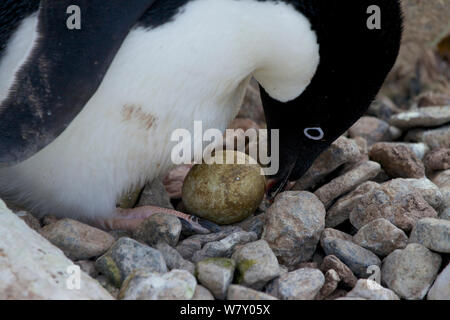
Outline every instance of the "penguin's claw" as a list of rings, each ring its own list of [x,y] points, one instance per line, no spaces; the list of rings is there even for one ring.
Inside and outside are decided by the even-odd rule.
[[[182,228],[183,234],[187,235],[198,234],[208,234],[212,232],[213,233],[221,231],[221,228],[216,224],[210,221],[193,216],[189,216],[191,217],[188,219],[179,218],[182,224]]]
[[[130,209],[125,209],[117,208],[112,217],[99,221],[96,224],[102,228],[108,230],[113,230],[136,231],[142,222],[143,222],[152,215],[157,213],[161,213],[173,215],[179,218],[182,224],[183,232],[193,234],[208,234],[208,233],[220,231],[220,227],[212,222],[189,215],[176,210],[151,206],[146,206]]]

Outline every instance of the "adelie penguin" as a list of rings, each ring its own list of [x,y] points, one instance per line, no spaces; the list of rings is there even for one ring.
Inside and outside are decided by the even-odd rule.
[[[225,129],[237,114],[248,83],[252,76],[259,82],[268,128],[280,130],[280,171],[272,178],[277,182],[272,191],[280,192],[288,180],[298,180],[322,152],[364,114],[379,90],[396,59],[401,39],[402,21],[400,3],[396,0],[364,0],[352,1],[330,0],[108,0],[2,0],[0,8],[0,197],[26,208],[39,217],[46,214],[77,219],[108,228],[131,229],[159,208],[151,207],[123,210],[116,209],[116,200],[126,192],[164,173],[171,165],[171,132],[180,128],[193,129],[194,121],[202,121],[203,127]],[[81,12],[80,28],[67,28],[68,8],[76,4]],[[379,16],[375,27],[369,23],[374,5]],[[182,216],[200,231],[201,223],[187,216]]]

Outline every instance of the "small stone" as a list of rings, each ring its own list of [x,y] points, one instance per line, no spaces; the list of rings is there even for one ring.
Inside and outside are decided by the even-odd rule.
[[[422,93],[414,99],[419,107],[439,106],[450,105],[450,95],[443,93],[431,91],[427,91],[427,92]]]
[[[425,130],[421,129],[412,130],[407,134],[406,139],[408,141],[413,141],[426,143],[431,149],[446,148],[450,148],[450,125],[446,125],[448,126],[441,127],[434,129]]]
[[[404,181],[396,181],[398,178],[380,186],[367,193],[359,199],[350,214],[350,221],[355,228],[359,229],[372,221],[380,218],[384,218],[399,228],[405,231],[410,231],[418,220],[425,217],[437,217],[437,213],[425,200],[421,194],[408,183]]]
[[[332,204],[334,200],[342,195],[347,193],[351,191],[363,183],[377,176],[381,170],[381,166],[375,162],[369,161],[360,165],[354,169],[335,179],[318,189],[314,194],[324,203],[325,207],[329,208]]]
[[[299,269],[295,271],[287,273],[281,276],[278,281],[278,290],[279,298],[283,300],[314,300],[325,283],[325,278],[320,270],[305,268],[303,269]]]
[[[277,196],[273,204],[266,212],[266,225],[262,237],[270,246],[281,263],[290,268],[295,267],[298,263],[308,261],[312,258],[325,225],[325,209],[323,205],[314,194],[307,192],[292,191],[282,193]]]
[[[443,196],[443,200],[441,206],[440,214],[440,218],[443,219],[450,220],[450,170],[446,170],[438,174],[434,177],[433,181],[440,189],[440,191]]]
[[[146,184],[140,195],[139,202],[137,203],[137,207],[150,206],[154,206],[162,208],[174,209],[171,203],[170,198],[166,190],[161,178],[157,178],[151,182]]]
[[[353,241],[353,237],[350,235],[339,230],[334,229],[330,228],[326,228],[323,233],[322,232],[320,243],[321,241],[321,245],[323,248],[324,239],[329,238],[337,238],[343,240],[352,242]]]
[[[230,285],[228,289],[227,298],[227,300],[233,301],[234,300],[247,300],[251,301],[260,300],[278,300],[278,299],[270,295],[239,285]]]
[[[450,253],[450,221],[441,219],[426,218],[418,221],[414,227],[411,233],[409,243],[418,243],[422,245],[431,250],[442,253]]]
[[[390,126],[389,130],[391,138],[392,141],[397,140],[401,138],[403,134],[402,130],[394,126]]]
[[[436,277],[442,262],[440,255],[432,252],[420,244],[410,244],[404,249],[398,249],[385,258],[381,271],[382,281],[392,290],[401,297],[408,300],[420,300],[424,298]]]
[[[405,248],[408,243],[408,237],[403,231],[395,226],[386,219],[380,218],[373,221],[362,227],[353,238],[353,241],[360,246],[373,252],[379,256],[386,256],[395,250]]]
[[[163,241],[174,247],[177,245],[180,237],[182,227],[181,223],[177,217],[173,215],[162,213],[157,213],[152,215],[143,222],[134,233],[134,238],[142,241],[146,243],[151,246],[155,245],[159,242]]]
[[[367,193],[379,187],[379,184],[371,181],[368,181],[358,187],[353,191],[337,200],[337,202],[328,210],[326,218],[326,228],[333,228],[339,225],[349,219],[350,212],[351,212],[361,198]]]
[[[164,242],[159,242],[155,248],[162,253],[167,266],[171,270],[176,269],[181,270],[185,270],[193,274],[195,273],[195,265],[189,261],[184,259],[178,251],[166,243]]]
[[[325,257],[320,267],[320,270],[325,273],[331,269],[335,270],[338,274],[343,284],[351,288],[355,286],[357,279],[349,267],[346,265],[334,255],[330,255]]]
[[[349,134],[351,138],[360,137],[364,137],[367,141],[369,146],[381,141],[391,141],[392,139],[390,129],[390,125],[386,122],[377,118],[373,117],[362,117],[356,124],[349,129]]]
[[[75,262],[75,264],[79,266],[82,271],[83,271],[91,277],[94,278],[96,278],[99,274],[95,266],[95,262],[94,261],[86,260],[80,260]]]
[[[390,124],[402,129],[409,129],[417,127],[434,127],[443,125],[450,122],[450,106],[445,106],[441,107],[431,107],[419,108],[415,110],[408,112],[400,113],[392,116],[389,120]]]
[[[387,121],[394,115],[402,112],[402,109],[398,108],[392,100],[385,96],[380,96],[382,97],[377,98],[377,100],[372,103],[368,111],[369,114],[385,121]]]
[[[333,269],[329,269],[325,274],[325,283],[321,290],[320,291],[318,298],[318,300],[322,300],[328,298],[337,288],[341,279],[340,278],[337,272]]]
[[[348,293],[346,297],[349,298],[363,298],[369,300],[400,300],[398,296],[392,291],[383,287],[375,281],[363,279],[359,279],[357,283],[353,290]]]
[[[368,154],[369,150],[369,147],[366,139],[362,137],[356,137],[350,140],[354,141],[357,144],[360,154],[356,156],[348,161],[348,164],[344,165],[345,166],[349,165],[350,164],[359,164],[365,162],[369,160]]]
[[[147,272],[157,272],[164,273],[168,271],[162,254],[157,250],[142,244],[132,239],[126,238],[121,238],[102,256],[96,260],[96,268],[103,274],[109,278],[112,283],[118,287],[120,287],[125,278],[126,278],[136,270],[141,269]]]
[[[292,190],[307,190],[316,186],[323,179],[342,165],[359,156],[360,154],[358,146],[354,141],[345,137],[341,137],[318,157],[308,171],[298,180]]]
[[[261,214],[257,216],[252,216],[241,222],[241,223],[237,224],[237,226],[248,232],[253,232],[257,235],[258,239],[262,237],[261,236],[263,232],[265,218],[264,220],[265,214]]]
[[[190,240],[188,241],[184,241],[175,248],[178,252],[183,258],[183,259],[191,261],[192,258],[196,252],[202,249],[202,246],[200,241],[194,240]]]
[[[232,259],[236,261],[239,274],[238,283],[245,286],[258,290],[262,289],[266,283],[275,278],[280,274],[280,269],[277,258],[270,248],[266,241],[260,240],[255,242],[245,245],[234,252]]]
[[[434,176],[432,180],[434,184],[440,188],[447,187],[445,186],[450,186],[450,169],[448,170],[442,171],[437,173]]]
[[[238,231],[221,240],[207,243],[201,250],[196,252],[193,256],[192,259],[193,262],[198,262],[208,258],[217,258],[221,257],[226,258],[230,258],[236,246],[246,244],[257,240],[256,234],[252,232]]]
[[[439,149],[435,149],[426,154],[425,158],[424,159],[424,163],[427,169],[430,171],[445,170],[450,169],[450,148],[441,148]]]
[[[411,149],[405,146],[387,143],[376,143],[371,149],[369,155],[372,160],[380,163],[387,174],[395,178],[421,178],[425,176],[425,167],[419,158],[415,155]]]
[[[197,240],[190,240],[187,241],[185,240],[175,248],[182,257],[184,259],[191,261],[191,260],[193,256],[197,251],[201,250],[202,246],[201,242]]]
[[[370,275],[367,270],[371,266],[380,266],[381,262],[379,258],[374,254],[370,251],[359,246],[351,242],[335,238],[325,238],[323,242],[323,249],[327,255],[334,255],[347,265],[358,277],[362,278],[366,278]]]
[[[427,299],[430,300],[450,300],[450,264],[448,264],[445,268],[439,275],[428,293]]]
[[[408,189],[415,189],[419,193],[420,193],[426,202],[437,211],[441,208],[444,198],[438,186],[433,183],[433,182],[426,178],[420,179],[393,179],[386,184],[398,190],[401,190],[406,193]]]
[[[191,242],[199,242],[202,248],[206,243],[219,241],[225,238],[234,233],[242,231],[242,228],[235,226],[223,226],[219,232],[206,234],[199,234],[191,236],[180,243],[181,245],[184,244]]]
[[[99,256],[106,252],[114,243],[114,238],[107,233],[101,230],[71,219],[62,219],[55,223],[48,225],[41,229],[40,234],[64,252],[71,260],[84,260]]]
[[[195,291],[194,295],[191,300],[207,301],[211,300],[215,300],[214,296],[212,294],[209,290],[204,287],[200,285],[197,285]]]
[[[398,142],[396,143],[392,143],[393,145],[398,146],[404,146],[410,149],[417,157],[418,158],[422,160],[425,156],[428,151],[429,153],[430,148],[424,143],[404,143]]]
[[[232,281],[235,269],[235,263],[233,260],[226,258],[209,258],[197,263],[197,277],[200,283],[210,290],[217,299],[224,300],[226,296],[228,288]]]
[[[279,277],[289,272],[289,269],[286,267],[282,265],[280,265],[280,272],[279,276],[268,282],[264,289],[265,293],[266,293],[276,298],[278,298],[278,291]]]
[[[167,274],[150,273],[139,270],[135,272],[128,277],[121,288],[119,295],[119,299],[126,300],[189,300],[193,298],[197,286],[197,282],[194,276],[185,270],[173,270]]]
[[[352,139],[357,145],[360,152],[360,155],[355,157],[352,159],[350,159],[347,165],[351,165],[358,164],[365,162],[369,160],[368,155],[369,150],[367,142],[364,138],[360,137],[354,137],[356,138]]]

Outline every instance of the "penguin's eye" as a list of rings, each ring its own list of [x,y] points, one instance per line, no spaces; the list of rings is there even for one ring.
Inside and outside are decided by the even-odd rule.
[[[324,134],[323,130],[319,127],[315,127],[313,128],[306,128],[304,131],[305,136],[310,139],[312,140],[316,140],[316,141],[320,140],[324,138]]]

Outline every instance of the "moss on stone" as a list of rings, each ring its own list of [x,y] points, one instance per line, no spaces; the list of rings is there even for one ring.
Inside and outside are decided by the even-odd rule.
[[[120,270],[112,258],[108,256],[104,256],[100,258],[99,259],[96,264],[101,267],[99,268],[111,281],[117,288],[120,288],[122,284],[122,276]]]
[[[200,263],[211,263],[224,268],[229,269],[233,269],[235,268],[235,264],[234,260],[227,258],[208,258],[206,259],[201,261]]]
[[[242,283],[246,272],[257,263],[257,261],[253,259],[244,259],[239,262],[237,268],[238,266],[239,274],[238,279],[238,283]]]

